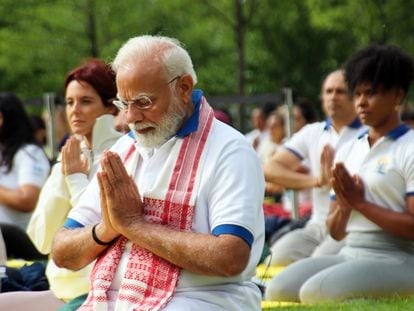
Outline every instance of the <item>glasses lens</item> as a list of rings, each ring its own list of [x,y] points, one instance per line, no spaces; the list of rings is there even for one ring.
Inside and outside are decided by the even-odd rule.
[[[126,110],[130,104],[135,105],[133,106],[141,110],[145,110],[151,108],[153,104],[150,98],[146,96],[140,96],[140,97],[128,102],[126,101],[117,99],[112,102],[119,110]]]
[[[133,101],[134,105],[139,109],[148,109],[152,106],[152,102],[150,98],[146,96],[141,96]]]

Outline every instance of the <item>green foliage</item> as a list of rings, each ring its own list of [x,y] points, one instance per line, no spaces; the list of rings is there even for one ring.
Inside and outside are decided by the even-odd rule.
[[[250,94],[279,92],[282,87],[291,86],[299,96],[311,98],[317,105],[321,79],[326,73],[341,66],[350,54],[359,48],[373,42],[397,44],[409,52],[414,51],[413,22],[410,14],[414,9],[414,2],[399,0],[368,0],[364,1],[346,0],[297,0],[285,1],[263,0],[224,0],[220,1],[206,0],[199,1],[181,0],[125,0],[121,1],[101,0],[2,0],[0,4],[0,90],[14,91],[24,99],[41,97],[43,93],[52,91],[61,94],[63,80],[66,73],[86,58],[96,56],[110,62],[119,48],[128,38],[143,34],[159,34],[175,37],[184,43],[192,56],[199,79],[199,87],[205,89],[208,95],[224,95],[237,93],[240,75],[244,83],[243,93]],[[237,23],[243,23],[244,51],[237,50]],[[244,52],[244,70],[239,73],[238,58]],[[236,3],[242,6],[242,21],[236,18]]]

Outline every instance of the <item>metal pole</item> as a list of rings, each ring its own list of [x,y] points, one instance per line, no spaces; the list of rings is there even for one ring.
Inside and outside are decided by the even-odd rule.
[[[58,153],[55,135],[55,95],[55,94],[51,92],[49,93],[45,93],[43,97],[43,99],[44,105],[49,116],[47,122],[47,144],[50,148],[50,152],[49,157],[50,155],[50,160],[55,161]]]
[[[284,104],[286,108],[286,128],[287,138],[291,138],[293,134],[293,102],[292,89],[290,88],[283,88],[284,100]],[[298,199],[296,191],[292,189],[287,189],[286,191],[286,195],[288,196],[290,201],[292,205],[292,219],[299,219],[299,214]]]

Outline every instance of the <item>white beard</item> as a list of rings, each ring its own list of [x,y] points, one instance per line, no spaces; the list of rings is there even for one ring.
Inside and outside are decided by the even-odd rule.
[[[186,115],[184,107],[179,99],[175,96],[173,96],[165,116],[164,116],[159,124],[154,123],[149,121],[145,122],[139,122],[135,124],[132,123],[128,124],[129,127],[132,131],[135,139],[139,147],[152,148],[158,147],[167,141],[173,136],[175,135],[182,123]],[[136,131],[148,127],[153,127],[153,130],[145,134],[141,134]]]

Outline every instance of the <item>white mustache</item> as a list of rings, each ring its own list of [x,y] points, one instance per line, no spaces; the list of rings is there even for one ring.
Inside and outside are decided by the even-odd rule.
[[[157,124],[156,124],[152,122],[145,122],[141,123],[129,123],[128,125],[131,130],[139,130],[150,127],[157,127]]]

